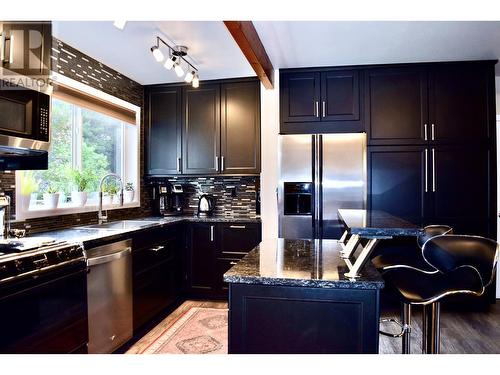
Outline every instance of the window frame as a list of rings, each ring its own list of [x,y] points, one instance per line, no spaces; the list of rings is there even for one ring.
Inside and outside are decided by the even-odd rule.
[[[135,112],[135,124],[136,128],[135,141],[127,138],[126,124],[122,121],[122,140],[121,150],[122,164],[120,174],[124,176],[123,183],[125,186],[128,176],[135,176],[135,192],[134,201],[120,206],[119,204],[103,205],[103,209],[108,210],[114,210],[141,207],[140,162],[141,118],[141,107],[128,102],[76,81],[57,73],[52,72],[51,79],[61,84],[78,90],[114,105],[120,106]],[[47,217],[79,213],[94,212],[98,212],[98,205],[86,205],[82,207],[58,207],[54,209],[40,209],[24,211],[20,204],[16,204],[16,217],[14,222],[23,221],[27,219]],[[136,152],[135,169],[131,172],[127,170],[126,154],[131,145],[135,146]],[[21,198],[21,184],[20,171],[16,171],[15,179],[16,183],[15,196],[16,202],[20,202]]]

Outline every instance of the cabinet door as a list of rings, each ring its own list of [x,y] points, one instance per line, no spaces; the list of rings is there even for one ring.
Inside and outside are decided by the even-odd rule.
[[[369,184],[368,197],[368,209],[384,211],[407,220],[418,225],[422,224],[426,213],[425,208],[429,187],[429,170],[428,166],[429,156],[424,146],[374,146],[368,148],[368,180]]]
[[[183,136],[183,174],[211,174],[219,172],[220,137],[220,86],[217,84],[205,84],[198,88],[184,88],[184,101]]]
[[[488,119],[489,115],[488,98],[488,69],[484,65],[474,64],[452,65],[435,66],[431,70],[430,122],[434,125],[434,138],[436,142],[463,140],[469,141],[487,139],[489,135]]]
[[[360,116],[359,83],[359,73],[355,70],[336,70],[321,73],[321,121],[340,121],[359,120]]]
[[[425,144],[425,125],[428,119],[427,100],[427,76],[425,68],[382,68],[367,70],[365,78],[365,93],[367,128],[369,139],[369,144]]]
[[[431,182],[431,188],[433,199],[433,212],[432,223],[451,225],[457,234],[471,234],[487,236],[494,236],[489,224],[493,214],[492,201],[492,191],[494,182],[490,176],[490,166],[493,161],[490,151],[485,147],[469,145],[465,147],[456,145],[452,146],[438,146],[431,149],[431,165],[432,169]]]
[[[281,118],[281,122],[311,122],[320,121],[320,110],[319,106],[320,96],[320,72],[302,72],[300,73],[286,73],[281,76],[280,90]]]
[[[252,82],[245,82],[222,84],[221,102],[221,171],[226,174],[256,174],[260,173],[260,85],[258,81]]]
[[[172,175],[181,173],[181,134],[182,130],[181,123],[181,88],[177,87],[171,87],[162,89],[151,89],[146,95],[147,99],[148,117],[147,121],[148,127],[148,173],[151,175]]]
[[[49,76],[51,68],[51,56],[52,41],[51,22],[0,22],[0,30],[2,37],[6,38],[5,44],[0,43],[0,48],[3,48],[5,55],[5,60],[0,63],[2,67],[26,76],[33,76],[38,78],[44,75]]]
[[[200,294],[213,294],[216,271],[215,258],[216,260],[216,225],[204,223],[191,223],[189,230],[189,247],[188,270],[188,288],[191,293]]]

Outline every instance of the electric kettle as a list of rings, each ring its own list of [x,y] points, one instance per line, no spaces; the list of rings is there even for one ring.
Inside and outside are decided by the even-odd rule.
[[[204,194],[199,197],[198,208],[198,216],[202,215],[204,216],[208,216],[212,215],[215,209],[215,198],[210,195]]]

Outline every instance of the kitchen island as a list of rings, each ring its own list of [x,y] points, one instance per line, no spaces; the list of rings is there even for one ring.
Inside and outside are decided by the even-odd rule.
[[[342,250],[339,242],[334,240],[298,240],[275,239],[263,241],[244,258],[224,275],[224,281],[228,282],[230,290],[229,305],[229,353],[378,353],[379,293],[385,282],[370,263],[365,266],[361,276],[353,280],[344,275],[350,271],[339,254]]]

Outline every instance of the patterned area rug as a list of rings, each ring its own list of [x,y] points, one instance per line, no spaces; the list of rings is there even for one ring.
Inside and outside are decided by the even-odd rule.
[[[228,313],[226,309],[222,309],[198,307],[193,307],[169,326],[150,344],[139,353],[144,354],[227,354],[228,330]]]

